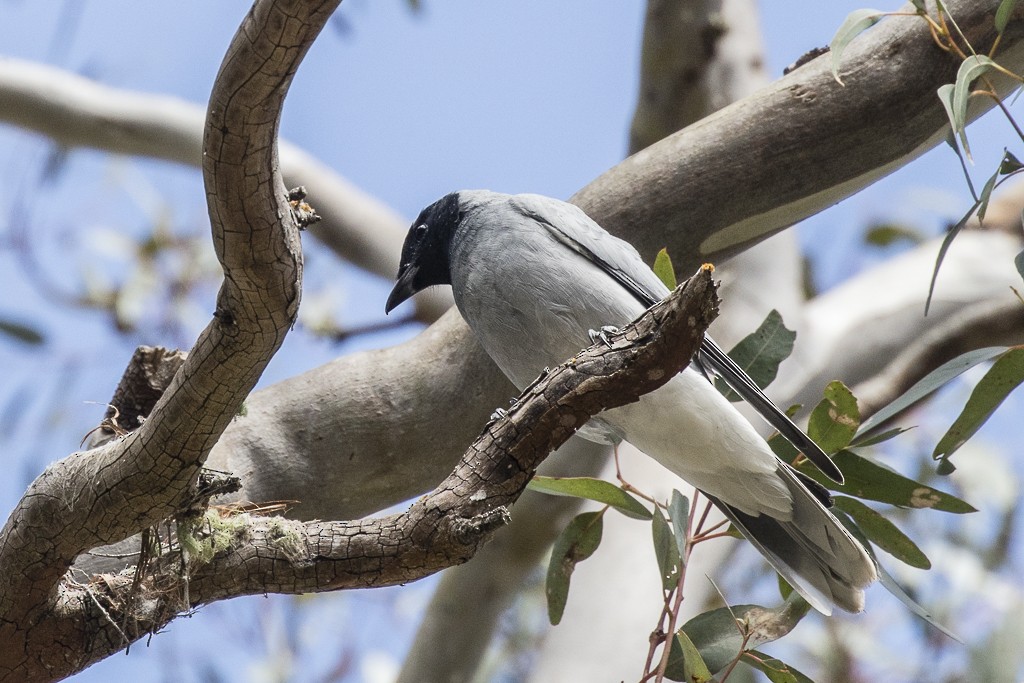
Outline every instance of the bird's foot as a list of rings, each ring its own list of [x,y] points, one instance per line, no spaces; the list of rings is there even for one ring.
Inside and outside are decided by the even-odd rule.
[[[614,326],[603,326],[598,330],[589,329],[588,332],[591,342],[596,344],[599,340],[605,344],[609,349],[612,345],[608,335],[620,334],[621,330]]]

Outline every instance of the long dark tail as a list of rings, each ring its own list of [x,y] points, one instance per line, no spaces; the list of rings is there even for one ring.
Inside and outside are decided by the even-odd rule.
[[[875,564],[861,545],[802,482],[790,467],[780,462],[779,473],[790,489],[793,499],[793,513],[791,521],[783,521],[764,515],[754,516],[744,513],[709,496],[736,527],[763,555],[776,571],[816,609],[826,615],[831,614],[833,605],[851,612],[861,612],[864,607],[864,588],[877,579]]]

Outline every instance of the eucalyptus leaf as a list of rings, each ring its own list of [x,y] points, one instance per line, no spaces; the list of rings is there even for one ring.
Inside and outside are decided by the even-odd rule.
[[[700,614],[687,622],[682,628],[699,651],[704,661],[712,672],[720,671],[730,664],[740,653],[742,648],[752,649],[766,643],[779,639],[791,631],[810,609],[809,604],[794,592],[779,607],[769,608],[750,604],[725,607]]]
[[[556,625],[560,622],[566,605],[571,577],[578,563],[588,558],[595,552],[601,541],[603,528],[603,512],[586,512],[575,517],[554,542],[547,572],[545,587],[550,624]]]
[[[782,661],[756,650],[747,653],[742,660],[744,663],[761,672],[773,683],[814,683],[809,677]]]
[[[795,331],[786,328],[781,315],[775,310],[771,310],[756,330],[739,342],[728,354],[737,365],[744,370],[759,387],[765,388],[776,378],[779,366],[792,352],[796,335]],[[740,395],[735,392],[723,381],[719,379],[715,385],[728,400],[735,402],[741,400]]]
[[[1002,0],[996,12],[994,21],[997,32],[1001,34],[1004,32],[1014,9],[1017,4],[1018,0]]]
[[[985,73],[996,68],[996,64],[990,57],[975,54],[967,57],[963,62],[958,70],[953,96],[953,111],[956,130],[962,131],[967,123],[967,115],[968,103],[971,92],[971,84],[979,77]]]
[[[895,427],[870,436],[856,438],[851,442],[850,446],[865,447],[874,446],[889,440],[897,436],[910,430],[910,428]]]
[[[1010,393],[1024,381],[1024,347],[1019,346],[1011,348],[997,358],[990,369],[974,388],[963,410],[935,447],[932,457],[947,459],[969,439],[983,425]]]
[[[667,679],[677,681],[684,681],[688,683],[706,683],[713,680],[713,676],[696,647],[685,633],[681,629],[675,635],[670,644],[671,649],[665,673]]]
[[[910,597],[882,565],[878,565],[877,569],[880,583],[887,591],[898,599],[914,613],[948,637],[962,644],[964,641],[954,632],[942,624],[926,609]]]
[[[835,496],[835,506],[850,515],[871,542],[897,559],[915,568],[930,569],[932,564],[916,544],[883,515],[858,500],[843,496]]]
[[[829,44],[831,55],[831,67],[832,75],[839,84],[843,86],[843,82],[839,75],[839,71],[842,55],[848,45],[855,37],[881,20],[885,13],[879,10],[867,9],[859,9],[853,11],[846,17]]]
[[[899,397],[878,411],[870,418],[862,423],[858,432],[858,439],[868,435],[871,431],[924,398],[970,368],[999,356],[1006,351],[1008,347],[989,347],[968,352],[948,361],[925,376]]]
[[[606,481],[588,477],[570,477],[566,478],[539,476],[533,478],[527,488],[552,495],[575,497],[592,500],[609,505],[626,515],[635,519],[647,520],[651,519],[651,512],[637,499],[619,487]]]
[[[674,290],[677,286],[677,280],[672,262],[666,248],[662,248],[657,254],[653,267],[653,271],[658,277],[670,290]]]
[[[688,499],[677,490],[673,489],[669,507],[669,511],[673,532],[680,558],[681,566],[685,564],[685,560],[687,536],[687,530],[689,522],[689,510],[690,504]]]
[[[652,523],[652,538],[659,572],[664,590],[670,590],[677,586],[681,570],[681,556],[676,544],[675,536],[671,527],[659,508],[655,508]]]
[[[845,483],[841,485],[822,475],[814,465],[808,462],[802,462],[797,469],[832,490],[859,498],[873,500],[903,507],[926,508],[960,514],[977,511],[971,505],[952,495],[906,477],[874,461],[848,450],[842,450],[832,458],[845,475]]]
[[[809,418],[807,435],[827,453],[835,453],[849,445],[860,424],[860,416],[857,401],[850,390],[841,382],[837,380],[829,383],[824,390],[824,398],[814,409]]]

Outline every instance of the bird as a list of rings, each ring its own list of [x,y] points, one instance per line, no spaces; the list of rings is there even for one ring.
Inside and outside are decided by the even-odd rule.
[[[488,355],[518,389],[526,388],[547,368],[564,362],[607,333],[632,321],[670,292],[631,244],[609,234],[576,205],[537,194],[510,195],[486,190],[463,190],[448,194],[425,208],[411,225],[403,245],[397,279],[384,307],[387,313],[418,292],[431,286],[450,285],[458,310]],[[755,429],[709,380],[707,369],[719,375],[825,474],[840,483],[843,475],[830,458],[781,411],[711,338],[706,336],[693,363],[664,385],[633,403],[598,414],[577,432],[584,438],[613,445],[625,440],[705,494],[793,588],[814,608],[828,616],[834,606],[853,613],[864,610],[864,589],[878,578],[873,558],[828,509],[832,501],[826,488],[779,459]]]

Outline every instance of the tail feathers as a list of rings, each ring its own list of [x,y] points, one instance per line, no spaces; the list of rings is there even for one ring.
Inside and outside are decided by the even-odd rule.
[[[793,513],[791,521],[783,521],[764,515],[750,515],[712,498],[725,515],[760,552],[779,574],[818,611],[829,616],[834,605],[851,612],[861,612],[864,607],[864,588],[877,579],[875,565],[862,546],[802,483],[788,466],[780,463],[779,474],[791,490],[793,498]]]

